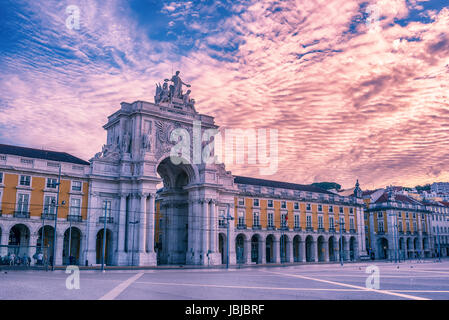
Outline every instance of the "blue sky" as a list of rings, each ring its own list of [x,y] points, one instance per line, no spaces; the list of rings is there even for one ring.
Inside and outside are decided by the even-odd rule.
[[[224,127],[280,129],[280,169],[275,177],[263,177],[302,183],[331,180],[350,187],[357,178],[369,186],[389,184],[413,184],[448,179],[448,106],[447,97],[449,42],[448,28],[449,14],[447,1],[389,0],[370,1],[348,0],[310,1],[306,0],[177,1],[112,0],[106,1],[15,1],[3,0],[0,5],[0,143],[5,143],[67,151],[86,159],[98,152],[105,141],[104,124],[108,115],[117,109],[122,101],[152,100],[155,84],[170,75],[171,71],[181,70],[182,77],[191,84],[198,111],[214,116],[218,125]],[[69,4],[80,8],[80,30],[70,30],[65,26]],[[234,174],[257,176],[258,167],[227,164]],[[369,6],[379,11],[379,21],[374,25],[367,24]]]

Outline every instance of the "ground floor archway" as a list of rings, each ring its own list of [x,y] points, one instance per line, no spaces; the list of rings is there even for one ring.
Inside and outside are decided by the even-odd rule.
[[[275,261],[274,258],[274,236],[272,235],[268,235],[266,239],[266,261],[267,263],[271,263]]]
[[[243,234],[239,234],[236,238],[235,248],[236,256],[236,260],[238,264],[242,264],[246,262],[245,259],[245,253],[246,255],[244,243],[245,243],[245,237]]]
[[[105,252],[104,257],[105,257],[104,261],[106,265],[110,265],[112,262],[112,256],[113,252],[112,247],[112,234],[111,230],[107,229],[106,228],[106,233]],[[96,240],[96,261],[97,265],[102,263],[103,253],[103,241],[104,229],[100,229],[97,233]]]
[[[81,236],[81,232],[78,228],[74,227],[69,227],[64,233],[63,256],[63,265],[74,264],[80,264],[80,258]]]

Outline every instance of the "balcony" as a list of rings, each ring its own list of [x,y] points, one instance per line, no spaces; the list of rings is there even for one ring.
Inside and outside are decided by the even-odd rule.
[[[247,229],[247,228],[246,224],[238,224],[237,227],[237,229]]]
[[[357,233],[355,229],[350,229],[350,233],[355,234]]]
[[[318,228],[318,232],[325,232],[325,229],[323,228]]]
[[[68,215],[67,217],[67,221],[76,222],[81,222],[82,220],[82,216],[80,215]],[[103,218],[104,220],[104,217]]]
[[[113,217],[107,217],[105,218],[104,216],[100,216],[99,218],[99,222],[101,223],[105,223],[105,219],[106,219],[106,223],[113,223],[114,221]]]
[[[225,222],[224,221],[220,221],[218,227],[221,228],[227,228],[227,226]]]
[[[302,231],[302,228],[300,227],[294,227],[294,231]]]
[[[407,235],[411,235],[411,232],[409,231],[406,232]]]
[[[309,232],[313,232],[313,227],[306,227],[306,231]]]
[[[261,230],[261,226],[259,225],[253,225],[252,228],[254,230]]]
[[[17,218],[22,218],[29,219],[30,217],[30,212],[20,211],[15,211],[14,213],[14,217]]]
[[[275,226],[267,226],[267,230],[276,230]]]
[[[383,230],[381,231],[377,231],[377,235],[384,235],[385,233]]]
[[[56,214],[54,213],[43,212],[41,216],[41,219],[44,220],[54,220],[56,216]]]
[[[336,232],[335,228],[331,227],[330,229],[329,227],[329,233],[335,233]]]
[[[288,226],[282,226],[278,229],[281,230],[285,231],[289,230]]]

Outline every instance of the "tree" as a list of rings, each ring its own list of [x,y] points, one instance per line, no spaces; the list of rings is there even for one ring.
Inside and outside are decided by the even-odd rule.
[[[328,190],[333,189],[337,190],[337,191],[341,189],[341,185],[334,182],[319,182],[317,183],[312,183],[312,186],[314,186],[318,187],[322,189]]]

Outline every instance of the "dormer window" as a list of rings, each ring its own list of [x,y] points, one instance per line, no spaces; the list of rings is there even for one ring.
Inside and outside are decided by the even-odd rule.
[[[255,207],[259,207],[259,199],[253,199],[253,206]]]

